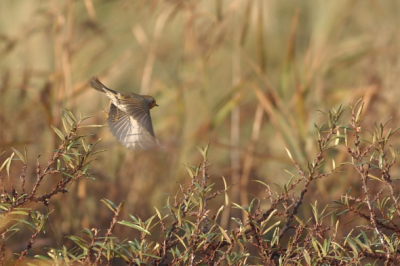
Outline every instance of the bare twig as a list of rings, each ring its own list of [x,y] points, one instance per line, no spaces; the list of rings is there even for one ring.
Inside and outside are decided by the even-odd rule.
[[[120,214],[122,207],[123,203],[120,203],[116,210],[115,209],[114,215],[109,227],[106,232],[104,241],[103,242],[98,251],[94,265],[98,265],[100,262],[101,257],[102,255],[103,247],[106,246],[110,239],[110,237],[115,226],[118,221],[119,220],[117,220]]]

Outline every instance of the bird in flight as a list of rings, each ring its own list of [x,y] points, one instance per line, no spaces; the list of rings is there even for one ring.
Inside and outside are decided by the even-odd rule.
[[[154,133],[150,111],[153,107],[157,106],[156,101],[152,96],[144,95],[140,95],[130,92],[117,92],[108,88],[103,84],[99,80],[97,77],[93,77],[89,82],[90,86],[99,91],[104,92],[109,99],[110,97],[110,107],[106,119],[111,132],[122,144],[128,148],[133,147],[136,151],[140,148],[147,149],[160,144]]]

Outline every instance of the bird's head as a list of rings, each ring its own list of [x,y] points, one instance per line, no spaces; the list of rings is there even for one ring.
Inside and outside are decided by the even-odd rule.
[[[149,105],[149,109],[151,109],[156,106],[159,106],[156,104],[156,100],[151,96],[145,95],[143,96]]]

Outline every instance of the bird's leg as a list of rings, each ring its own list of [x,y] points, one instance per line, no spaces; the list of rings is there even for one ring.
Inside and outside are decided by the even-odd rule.
[[[120,103],[118,97],[116,97],[116,98],[118,102],[117,106],[116,104],[117,109],[117,113],[114,118],[113,121],[114,122],[118,121],[120,116],[119,110],[118,106],[120,106]]]
[[[102,109],[105,115],[105,117],[103,123],[104,124],[107,120],[109,117],[109,113],[103,109]]]
[[[113,120],[111,121],[115,122],[119,120],[119,115],[120,117],[119,112],[119,108],[117,108],[117,114],[115,115]]]

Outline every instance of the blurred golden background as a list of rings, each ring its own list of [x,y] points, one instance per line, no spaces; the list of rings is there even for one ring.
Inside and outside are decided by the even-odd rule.
[[[95,75],[110,89],[153,95],[160,106],[151,110],[155,132],[163,146],[161,150],[137,152],[125,149],[106,128],[83,129],[92,142],[102,138],[98,148],[108,152],[98,154],[90,169],[97,180],[80,180],[71,186],[68,193],[51,199],[49,210],[54,210],[42,245],[63,245],[65,235],[78,234],[82,228],[107,228],[112,214],[99,201],[105,197],[116,203],[126,200],[122,219],[128,219],[128,213],[147,218],[154,213],[153,205],[161,209],[169,195],[174,195],[179,188],[178,182],[184,184],[190,181],[184,163],[201,163],[201,156],[196,147],[211,143],[209,151],[211,182],[222,188],[222,174],[230,185],[235,184],[229,191],[230,200],[245,206],[255,196],[261,199],[265,197],[264,188],[251,180],[282,184],[291,177],[281,168],[294,170],[285,148],[290,150],[294,159],[304,166],[317,152],[315,123],[319,124],[324,118],[317,110],[326,111],[341,104],[347,105],[363,98],[369,125],[393,117],[391,124],[398,125],[399,118],[400,50],[400,1],[349,1],[345,0],[325,1],[213,0],[204,1],[154,0],[115,1],[81,0],[35,0],[27,1],[1,0],[0,5],[0,152],[7,151],[0,158],[1,162],[12,153],[11,146],[20,150],[26,145],[28,152],[27,186],[34,182],[36,157],[41,152],[40,162],[45,163],[60,141],[50,126],[62,127],[60,117],[61,109],[66,108],[77,114],[94,115],[87,123],[102,124],[104,117],[103,109],[108,109],[108,98],[87,86],[88,80]],[[319,200],[322,206],[339,197],[344,190],[358,181],[350,175],[341,173],[319,182],[307,197]],[[344,160],[347,152],[343,149],[331,153],[337,164]],[[126,228],[116,228],[116,236],[127,237]],[[47,179],[42,191],[49,190],[56,181]],[[20,165],[13,163],[14,175],[17,183]],[[302,212],[310,212],[309,204],[303,206]],[[22,249],[15,242],[14,251]]]

